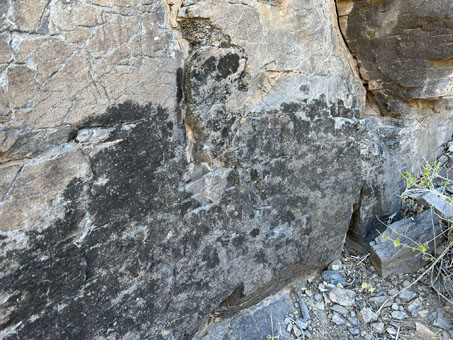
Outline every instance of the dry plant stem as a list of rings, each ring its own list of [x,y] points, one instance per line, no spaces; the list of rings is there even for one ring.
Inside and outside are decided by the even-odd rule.
[[[395,340],[398,340],[400,331],[400,326],[398,326],[397,332]]]
[[[357,267],[359,265],[363,262],[369,257],[370,253],[367,253],[355,266]]]
[[[450,247],[449,245],[443,252],[440,256],[438,256],[436,260],[415,280],[406,287],[405,287],[392,296],[386,299],[384,302],[377,311],[376,313],[379,315],[383,308],[386,303],[395,298],[401,293],[411,287],[423,278],[428,272],[432,270],[435,266],[443,257],[449,251]]]

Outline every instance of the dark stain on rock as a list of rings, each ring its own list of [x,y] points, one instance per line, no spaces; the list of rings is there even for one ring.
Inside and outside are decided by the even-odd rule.
[[[183,68],[178,68],[176,74],[176,85],[177,89],[176,94],[177,103],[180,104],[182,101],[183,97],[184,77],[184,73]]]
[[[109,126],[121,124],[136,121],[141,119],[150,118],[151,114],[154,109],[151,104],[144,105],[140,105],[135,102],[131,101],[125,101],[125,102],[111,107],[102,114],[90,118],[85,121],[82,125],[87,127],[96,126]]]
[[[238,71],[240,58],[237,54],[233,54],[229,53],[220,58],[218,62],[217,68],[220,74],[223,79],[227,78],[229,75],[233,74]]]

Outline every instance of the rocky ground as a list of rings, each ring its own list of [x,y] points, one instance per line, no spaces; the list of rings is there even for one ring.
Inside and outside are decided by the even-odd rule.
[[[446,340],[453,339],[453,305],[443,302],[430,287],[422,282],[416,284],[398,294],[399,291],[411,284],[423,270],[410,274],[397,274],[384,279],[379,276],[370,262],[370,255],[356,256],[345,251],[341,259],[333,262],[328,270],[307,280],[294,285],[279,294],[265,300],[258,305],[229,320],[220,320],[213,317],[211,325],[206,329],[201,339],[206,340],[229,339],[233,340],[246,339],[280,340],[287,339],[402,339],[433,339]],[[396,294],[395,298],[385,302],[390,297]],[[379,314],[378,309],[385,303]]]

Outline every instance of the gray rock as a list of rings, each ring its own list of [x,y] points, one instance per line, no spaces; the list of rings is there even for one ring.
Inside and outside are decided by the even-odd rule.
[[[392,318],[399,320],[402,320],[407,318],[408,316],[405,312],[401,311],[393,311],[391,314]]]
[[[329,292],[329,297],[331,301],[345,307],[351,306],[355,304],[355,300],[356,294],[354,291],[342,288],[336,287]]]
[[[363,165],[367,172],[360,200],[356,204],[348,241],[350,246],[354,246],[359,250],[366,251],[368,242],[373,240],[377,235],[377,231],[385,228],[380,221],[386,223],[390,216],[399,212],[400,202],[398,195],[406,186],[399,173],[407,169],[414,173],[419,171],[417,163],[422,163],[423,159],[431,161],[440,156],[444,149],[442,145],[451,138],[453,126],[453,117],[449,113],[451,102],[448,77],[451,67],[449,62],[444,63],[452,54],[453,47],[449,44],[451,29],[444,28],[451,19],[450,15],[445,15],[445,8],[450,9],[451,4],[450,0],[431,2],[416,0],[409,2],[402,0],[393,0],[387,3],[371,0],[361,1],[338,1],[339,22],[349,47],[359,62],[360,73],[368,85],[370,102],[363,123],[368,131],[374,130],[369,126],[376,124],[375,133],[367,134],[367,141],[362,153]],[[413,123],[409,126],[401,127],[396,122],[404,121],[408,116],[420,118],[424,123]],[[435,41],[439,35],[447,34],[441,41]],[[434,21],[430,24],[426,24],[426,16]],[[414,38],[418,43],[412,44]],[[414,73],[414,66],[418,71]]]
[[[335,305],[332,306],[331,309],[336,312],[343,315],[347,315],[349,314],[349,310],[346,308],[340,305],[335,304]]]
[[[353,335],[356,336],[360,334],[360,330],[357,328],[349,328],[349,332]]]
[[[407,290],[404,290],[398,295],[401,300],[405,302],[409,302],[413,300],[417,295],[416,293],[410,290],[406,289]]]
[[[308,321],[306,320],[300,319],[296,319],[295,322],[298,328],[302,330],[304,330],[308,328]]]
[[[333,270],[322,271],[322,277],[324,281],[331,284],[336,285],[339,283],[344,287],[345,285],[346,287],[346,281],[337,271]]]
[[[383,303],[387,300],[388,297],[384,295],[382,296],[378,296],[369,298],[369,300],[368,300],[372,307],[376,308],[380,308]],[[387,301],[389,302],[386,302],[385,307],[391,306],[392,305],[392,301]]]
[[[419,309],[422,307],[422,303],[421,303],[420,299],[416,298],[418,299],[413,300],[407,307],[407,309],[413,318],[416,318],[418,314]]]
[[[331,320],[333,323],[339,326],[340,325],[342,325],[346,323],[346,320],[338,315],[336,314],[334,314]]]
[[[271,298],[291,281],[326,266],[339,256],[349,229],[349,239],[371,240],[381,226],[376,216],[389,220],[399,208],[398,194],[404,186],[397,164],[410,168],[452,135],[451,103],[444,91],[450,88],[448,60],[451,56],[445,19],[447,0],[417,2],[417,6],[398,0],[386,7],[370,0],[354,1],[349,28],[343,31],[357,57],[369,91],[365,89],[339,30],[333,1],[219,1],[205,0],[157,1],[33,1],[0,1],[0,88],[0,339],[123,339],[182,340],[199,336],[209,315],[217,315],[229,325],[212,328],[212,338],[264,339],[272,332],[272,320],[279,321],[295,307]],[[407,30],[407,17],[426,26],[424,30]],[[277,315],[272,314],[259,303],[267,296]],[[382,112],[372,113],[374,101]],[[405,39],[395,40],[398,32]],[[252,316],[260,322],[253,326]]]
[[[378,315],[375,313],[369,308],[364,308],[358,313],[358,317],[362,323],[366,324],[371,323],[378,320]]]
[[[219,323],[214,323],[207,329],[203,331],[203,335],[198,338],[205,340],[217,339],[215,337],[225,334],[229,334],[232,338],[236,337],[247,340],[258,339],[264,339],[269,335],[280,335],[286,337],[290,337],[290,331],[299,332],[299,323],[300,319],[296,319],[293,324],[293,318],[284,318],[292,308],[292,303],[289,295],[289,291],[283,291],[283,292],[265,299],[259,304],[241,312],[237,315],[229,319],[223,320]],[[280,327],[280,324],[287,324],[283,327]],[[289,328],[288,324],[292,324]]]
[[[347,317],[347,320],[352,324],[350,325],[357,326],[358,324],[358,319],[354,317]]]
[[[432,323],[435,327],[437,327],[441,328],[445,330],[448,330],[453,328],[453,325],[444,317],[443,313],[439,310],[436,311],[438,312],[433,313],[432,317],[430,318]]]
[[[438,194],[431,192],[427,192],[418,198],[418,202],[423,205],[427,205],[435,210],[437,214],[446,219],[453,219],[453,205],[447,202],[445,197],[442,198],[440,193]]]
[[[428,210],[413,219],[408,218],[391,224],[385,233],[387,240],[384,240],[380,237],[376,238],[376,245],[371,248],[371,260],[377,271],[383,278],[395,273],[412,272],[419,269],[426,263],[423,259],[420,253],[415,253],[408,248],[402,245],[407,244],[412,247],[417,247],[418,244],[423,244],[430,241],[434,236],[440,234],[441,228],[437,216]],[[401,246],[395,247],[393,242],[396,238],[400,239]],[[432,242],[430,244],[432,249]]]
[[[371,326],[376,332],[380,333],[384,332],[385,328],[385,326],[383,322],[374,322],[376,323],[372,323]]]

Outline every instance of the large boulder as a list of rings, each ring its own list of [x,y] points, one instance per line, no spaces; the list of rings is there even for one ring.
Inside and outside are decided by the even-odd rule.
[[[364,107],[365,93],[336,27],[336,9],[330,1],[166,1],[94,0],[90,1],[2,2],[3,26],[0,53],[1,80],[0,253],[0,335],[1,339],[190,339],[211,312],[226,316],[252,305],[299,276],[329,263],[341,252],[354,204],[359,197],[361,175],[356,123]]]

